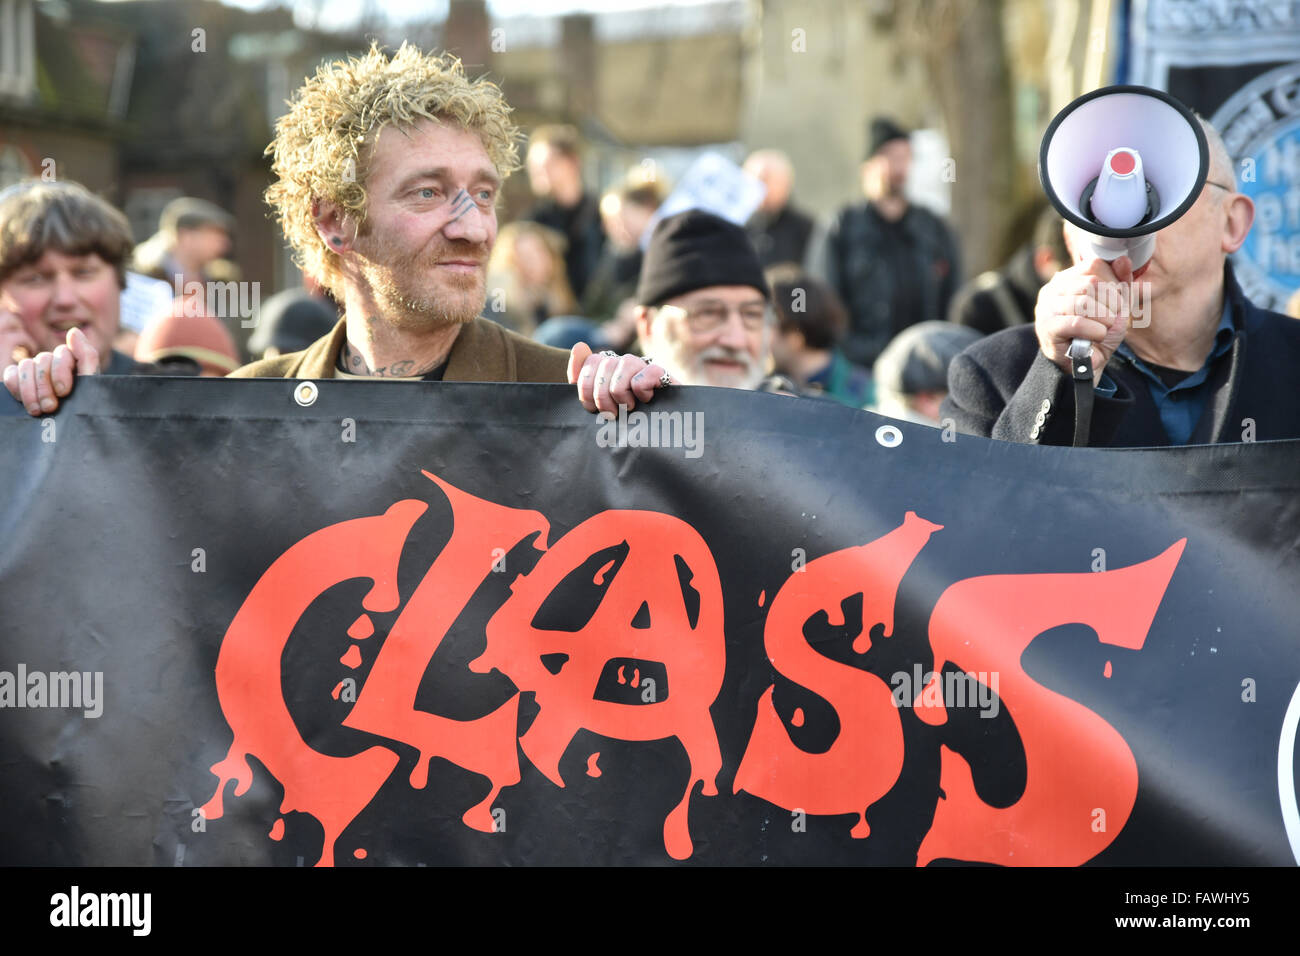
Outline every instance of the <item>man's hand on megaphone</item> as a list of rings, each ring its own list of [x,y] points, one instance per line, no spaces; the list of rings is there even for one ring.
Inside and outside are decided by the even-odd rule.
[[[1041,351],[1050,360],[1069,374],[1072,365],[1066,353],[1074,339],[1085,339],[1093,344],[1092,362],[1095,385],[1100,379],[1102,371],[1127,332],[1132,309],[1133,281],[1131,261],[1124,255],[1110,263],[1100,259],[1082,262],[1058,273],[1040,290],[1035,309],[1035,328]]]

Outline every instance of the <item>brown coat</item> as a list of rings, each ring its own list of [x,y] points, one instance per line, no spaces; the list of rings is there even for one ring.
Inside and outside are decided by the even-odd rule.
[[[568,352],[539,344],[480,317],[465,325],[457,336],[450,352],[444,376],[444,381],[567,383]],[[232,372],[229,377],[268,377],[314,379],[333,378],[346,337],[346,322],[341,318],[332,331],[305,350],[251,363]]]

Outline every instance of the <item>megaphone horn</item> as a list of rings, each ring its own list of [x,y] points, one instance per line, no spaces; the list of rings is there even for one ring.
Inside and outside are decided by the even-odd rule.
[[[1209,152],[1205,132],[1189,108],[1165,92],[1140,86],[1109,86],[1084,94],[1062,109],[1049,125],[1040,146],[1039,175],[1048,199],[1064,218],[1084,232],[1085,254],[1111,262],[1126,254],[1133,264],[1135,277],[1145,270],[1155,250],[1155,234],[1181,217],[1196,200],[1204,186],[1209,170]]]

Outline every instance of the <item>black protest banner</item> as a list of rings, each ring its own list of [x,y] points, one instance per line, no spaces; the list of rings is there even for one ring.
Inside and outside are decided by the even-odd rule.
[[[1208,119],[1221,136],[1233,163],[1234,186],[1255,204],[1254,222],[1243,244],[1232,256],[1236,276],[1248,298],[1259,306],[1283,313],[1300,284],[1300,73],[1300,14],[1295,6],[1248,0],[1224,5],[1172,0],[1131,0],[1122,11],[1119,24],[1125,37],[1116,80],[1163,89]]]
[[[586,414],[563,386],[340,383],[88,378],[56,417],[0,417],[3,557],[0,561],[0,864],[98,865],[559,863],[1132,865],[1291,864],[1298,836],[1294,760],[1300,669],[1300,442],[1125,451],[1029,447],[968,438],[812,401],[711,389],[676,389],[611,422]]]

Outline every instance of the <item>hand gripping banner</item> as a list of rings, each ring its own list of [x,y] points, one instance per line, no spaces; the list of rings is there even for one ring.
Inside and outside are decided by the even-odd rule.
[[[298,382],[89,378],[55,417],[0,416],[0,769],[0,863],[58,865],[727,864],[1294,865],[1300,845],[1295,762],[1300,689],[1300,441],[1126,451],[1020,446],[961,436],[813,401],[719,389],[676,389],[610,421],[584,412],[565,386],[323,382],[305,397]]]

